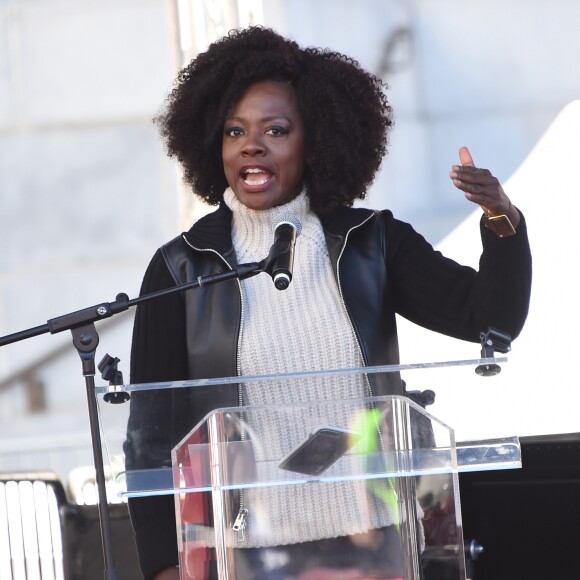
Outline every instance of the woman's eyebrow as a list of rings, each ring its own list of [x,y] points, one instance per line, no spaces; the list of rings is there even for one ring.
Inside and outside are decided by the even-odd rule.
[[[263,117],[259,120],[262,122],[268,122],[276,120],[284,120],[292,124],[293,120],[285,115],[271,115],[269,116]],[[246,121],[246,118],[241,116],[233,116],[225,118],[225,121],[228,122],[235,121],[242,122]]]

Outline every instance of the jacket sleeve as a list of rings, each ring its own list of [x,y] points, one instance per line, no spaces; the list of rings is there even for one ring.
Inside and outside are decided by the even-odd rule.
[[[532,263],[525,219],[522,214],[515,236],[500,238],[480,224],[483,248],[478,270],[457,264],[437,251],[409,225],[394,219],[389,212],[385,212],[387,243],[386,248],[387,264],[391,277],[396,311],[405,318],[428,329],[460,339],[476,342],[480,341],[480,332],[486,332],[490,326],[509,333],[513,340],[520,334],[527,316],[531,291]]]
[[[146,302],[138,306],[135,317],[131,355],[131,383],[136,384],[187,379],[188,374],[186,349],[184,300],[179,292]],[[170,452],[173,438],[171,417],[175,402],[171,392],[166,390],[134,393],[130,402],[130,413],[125,444],[126,467],[128,471],[171,464]],[[141,569],[146,580],[153,578],[161,570],[178,564],[175,510],[173,495],[129,499],[129,508],[135,535]],[[153,258],[146,272],[141,289],[141,295],[146,294],[175,285],[159,250]]]

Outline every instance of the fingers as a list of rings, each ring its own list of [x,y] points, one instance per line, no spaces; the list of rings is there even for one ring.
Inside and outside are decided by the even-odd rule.
[[[466,199],[481,206],[486,211],[491,208],[502,208],[509,205],[509,200],[505,194],[497,178],[491,174],[489,170],[475,167],[474,162],[468,147],[461,147],[459,151],[459,159],[462,165],[454,165],[451,170],[450,177],[454,185],[459,189],[464,192]]]
[[[459,159],[462,166],[466,166],[475,167],[474,161],[468,148],[463,145],[459,150]]]
[[[455,186],[467,193],[478,194],[485,190],[493,189],[499,184],[489,171],[485,169],[476,168],[471,153],[467,147],[463,146],[459,149],[459,158],[461,165],[453,165],[450,176]]]
[[[461,165],[453,165],[450,176],[455,186],[466,193],[477,194],[487,191],[490,192],[499,186],[499,182],[488,170],[475,167],[474,161],[468,148],[464,146],[459,149],[459,158]]]
[[[455,186],[463,191],[468,192],[475,193],[486,190],[492,190],[499,186],[499,181],[493,176],[489,170],[475,167],[472,165],[453,165],[450,174],[449,174]]]
[[[456,187],[464,192],[470,201],[475,201],[480,204],[483,201],[490,201],[498,195],[500,185],[498,180],[486,170],[481,170],[481,172],[468,174],[451,171],[451,175],[453,182]],[[474,196],[479,196],[477,201]]]
[[[485,169],[468,166],[453,166],[450,175],[455,185],[459,188],[465,191],[473,191],[473,186],[477,186],[476,189],[492,187],[496,187],[499,185],[499,181],[493,176],[489,170]]]

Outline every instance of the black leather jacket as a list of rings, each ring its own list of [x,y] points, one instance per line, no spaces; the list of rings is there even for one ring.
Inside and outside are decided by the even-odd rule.
[[[393,299],[390,292],[387,276],[384,225],[379,213],[359,209],[338,211],[327,218],[322,218],[327,246],[341,296],[347,309],[366,366],[397,363],[399,358]],[[238,375],[240,331],[244,315],[243,298],[240,282],[232,281],[186,293],[187,341],[190,376],[202,378]],[[176,283],[181,284],[194,280],[200,275],[215,274],[235,267],[237,263],[230,236],[231,212],[224,206],[206,218],[206,222],[193,227],[189,232],[173,240],[161,248],[164,259]],[[389,384],[382,379],[375,384],[375,394],[401,394],[400,380],[395,375]],[[219,405],[224,406],[223,393],[220,393]],[[361,288],[365,293],[365,300],[360,300]],[[209,307],[213,310],[211,318],[206,315]],[[230,401],[235,405],[236,398],[232,395]]]
[[[366,365],[397,364],[399,359],[395,313],[399,314],[422,326],[460,339],[479,342],[479,333],[493,326],[517,337],[527,316],[531,284],[531,260],[525,221],[522,215],[516,236],[500,239],[482,226],[483,252],[478,272],[449,260],[436,251],[408,225],[395,219],[389,211],[377,212],[365,209],[340,208],[321,218],[331,261],[338,285]],[[232,281],[188,291],[162,302],[143,304],[137,311],[133,345],[131,379],[133,383],[233,376],[238,375],[238,356],[241,324],[244,316],[243,298],[239,281]],[[215,408],[234,406],[238,403],[237,385],[194,390],[171,397],[133,397],[126,446],[127,467],[142,467],[170,460],[169,451],[206,413]],[[144,280],[142,294],[192,280],[200,276],[222,272],[237,265],[231,239],[231,211],[223,204],[219,209],[198,221],[188,232],[166,244],[154,257]],[[147,508],[144,500],[131,505],[143,569],[154,570],[156,564],[149,561],[155,551],[159,552],[159,518],[163,518],[151,499]],[[370,375],[374,395],[401,394],[403,389],[398,376]],[[159,564],[158,570],[172,560],[167,552]]]
[[[395,219],[390,212],[342,207],[321,218],[332,267],[366,366],[397,364],[399,359],[395,313],[399,314],[424,327],[460,339],[478,342],[481,332],[493,326],[516,337],[522,329],[528,310],[531,285],[531,260],[525,221],[522,215],[516,236],[501,239],[482,226],[483,251],[479,272],[443,257],[408,225]],[[137,309],[131,364],[131,382],[136,383],[234,376],[238,374],[240,331],[244,314],[243,297],[239,280],[231,281],[187,291],[166,302],[158,301],[145,303]],[[201,219],[186,233],[163,246],[154,258],[145,277],[142,294],[194,280],[198,277],[222,272],[237,265],[231,238],[231,211],[223,203],[219,209]],[[133,400],[127,445],[130,463],[141,464],[141,450],[146,450],[147,462],[154,456],[149,426],[166,424],[168,432],[157,434],[158,453],[167,453],[167,435],[173,444],[212,409],[238,405],[237,384],[191,390],[188,401],[173,402],[170,408],[156,403],[139,404]],[[370,374],[372,395],[378,396],[404,393],[398,374]],[[179,414],[186,406],[188,410],[182,425]]]

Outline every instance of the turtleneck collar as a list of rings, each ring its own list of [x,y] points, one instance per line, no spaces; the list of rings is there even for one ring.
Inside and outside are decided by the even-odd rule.
[[[217,210],[206,215],[193,224],[190,230],[182,234],[190,246],[198,248],[207,248],[216,251],[225,256],[232,250],[232,211],[223,201]],[[368,219],[369,215],[376,212],[365,208],[350,208],[341,206],[330,213],[320,216],[323,227],[328,234],[334,236],[344,236],[349,229],[360,224]],[[281,208],[272,208],[280,212]],[[270,219],[270,235],[272,224]],[[273,213],[275,217],[279,213]],[[300,198],[301,193],[296,199]],[[307,197],[306,201],[310,204]]]
[[[224,192],[224,201],[233,213],[234,227],[238,221],[241,223],[249,219],[254,223],[265,224],[269,227],[271,227],[273,219],[282,213],[289,213],[295,216],[299,219],[304,218],[309,211],[310,207],[309,200],[304,188],[300,194],[285,204],[267,209],[263,210],[257,210],[249,208],[240,202],[234,193],[232,189],[228,187]]]
[[[257,259],[267,253],[272,243],[272,225],[275,218],[282,213],[292,215],[304,223],[310,210],[309,200],[305,190],[286,204],[263,210],[250,209],[238,200],[231,188],[227,188],[224,193],[224,202],[232,212],[232,241],[238,255],[242,254],[248,258],[251,254]]]

